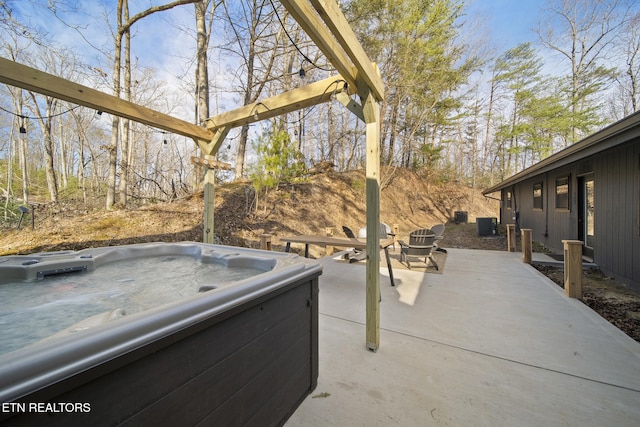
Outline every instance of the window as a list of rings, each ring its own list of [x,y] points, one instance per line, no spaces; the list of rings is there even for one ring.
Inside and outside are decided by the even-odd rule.
[[[555,208],[563,210],[569,210],[569,177],[565,176],[556,179],[556,204]]]
[[[537,183],[533,185],[533,208],[537,210],[542,210],[543,208],[543,201],[542,192],[543,184],[541,183]]]
[[[505,205],[506,209],[511,210],[512,208],[512,195],[511,191],[507,191],[506,194],[506,200]]]

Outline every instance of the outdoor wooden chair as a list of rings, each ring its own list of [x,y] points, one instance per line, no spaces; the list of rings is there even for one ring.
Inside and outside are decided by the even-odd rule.
[[[366,251],[362,250],[354,248],[354,249],[345,255],[345,259],[348,259],[350,263],[360,261],[366,259]],[[350,228],[346,226],[342,226],[343,231],[348,238],[354,240],[358,240],[353,232]]]
[[[406,263],[408,268],[411,269],[409,258],[409,256],[424,257],[424,261],[426,265],[435,264],[437,269],[437,265],[429,258],[434,247],[434,243],[436,239],[436,234],[429,229],[419,229],[410,233],[409,238],[409,244],[403,241],[399,241],[401,248],[400,261]]]
[[[431,227],[430,231],[434,233],[435,237],[435,240],[434,245],[438,246],[438,240],[440,240],[443,238],[443,234],[446,228],[444,224],[438,224]]]

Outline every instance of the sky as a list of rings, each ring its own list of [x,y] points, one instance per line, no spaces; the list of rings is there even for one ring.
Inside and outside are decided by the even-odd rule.
[[[56,43],[82,53],[82,60],[87,66],[101,68],[110,75],[112,66],[100,51],[112,51],[113,41],[104,16],[109,16],[112,27],[115,13],[116,0],[67,0],[57,3],[59,15],[66,18],[68,26],[53,17],[46,9],[51,0],[6,0],[18,19],[39,26],[52,35]],[[166,82],[167,86],[176,88],[176,93],[183,93],[186,89],[184,82],[191,81],[194,63],[192,59],[195,46],[192,30],[182,31],[193,27],[193,6],[187,5],[147,17],[135,25],[132,42],[134,57],[142,66],[151,68],[158,80]],[[533,32],[542,6],[547,0],[466,0],[467,22],[479,24],[490,39],[490,44],[494,53],[499,53],[526,41],[536,42],[538,36]],[[210,76],[219,80],[216,86],[223,87],[232,78],[227,74],[230,64],[223,64],[225,57],[211,65]],[[234,108],[241,100],[216,92],[216,96],[223,97],[212,102],[216,113]],[[163,4],[166,0],[130,0],[130,16],[154,4]],[[171,113],[185,119],[191,119],[192,99],[184,100],[185,107]],[[475,30],[465,25],[461,31],[470,37],[477,38]],[[82,7],[77,9],[64,7],[64,3]],[[80,26],[82,35],[71,27]],[[104,83],[107,88],[110,82],[106,78]],[[214,35],[213,44],[217,43]]]
[[[141,65],[152,69],[157,80],[165,82],[166,87],[172,88],[174,101],[167,99],[167,103],[182,99],[179,106],[170,113],[186,120],[192,120],[193,97],[184,97],[184,93],[193,91],[185,85],[192,80],[194,63],[192,58],[195,47],[192,30],[184,31],[193,27],[193,6],[187,5],[168,11],[152,15],[135,24],[133,42],[134,60],[138,60]],[[59,4],[59,14],[67,19],[71,25],[81,26],[83,36],[56,19],[45,9],[50,0],[7,0],[7,4],[25,19],[47,30],[59,44],[82,52],[84,63],[91,67],[98,67],[111,75],[111,65],[99,50],[111,51],[113,42],[104,17],[108,15],[113,27],[116,0],[64,0],[71,4],[82,5],[81,9],[72,13],[62,8],[63,2]],[[471,24],[463,27],[462,32],[470,38],[489,37],[492,54],[498,54],[527,41],[536,42],[538,37],[533,30],[537,23],[543,6],[548,0],[466,0],[467,21]],[[215,86],[224,87],[233,79],[228,73],[232,65],[222,63],[229,60],[223,57],[218,61],[213,57],[209,77],[217,79]],[[214,115],[241,105],[241,100],[234,95],[214,90],[216,98],[211,103]],[[130,0],[131,16],[153,4],[162,4],[167,0]],[[478,25],[482,28],[484,36],[478,36],[475,32]],[[107,77],[103,90],[107,90],[110,83]],[[217,43],[214,35],[213,44]],[[40,8],[33,6],[39,4]]]
[[[504,51],[526,41],[536,42],[537,37],[533,30],[537,23],[542,7],[547,0],[466,0],[468,21],[478,20],[488,33],[494,48],[499,51]],[[185,43],[193,44],[193,40],[188,40],[185,34],[179,34],[178,27],[193,26],[192,6],[188,5],[148,17],[136,25],[134,47],[139,55],[145,55],[144,63],[151,67],[172,69],[175,63],[171,61],[171,57],[184,52]],[[60,14],[72,20],[71,24],[82,25],[84,36],[96,46],[111,48],[110,36],[104,37],[105,25],[103,16],[105,12],[113,18],[116,0],[81,0],[83,13],[68,14],[60,5]],[[78,34],[43,12],[38,13],[31,3],[47,6],[48,0],[8,0],[9,7],[53,33],[61,44],[81,46],[83,42]],[[152,4],[164,3],[159,0],[130,0],[131,16]]]
[[[495,47],[502,51],[506,50],[528,41],[533,42],[537,41],[537,35],[533,30],[537,24],[542,8],[546,4],[546,0],[469,0],[467,11],[469,18],[478,17],[489,28],[491,38]]]

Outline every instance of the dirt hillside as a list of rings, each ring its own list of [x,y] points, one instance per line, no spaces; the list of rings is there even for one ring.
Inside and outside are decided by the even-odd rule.
[[[273,243],[278,248],[277,237],[295,234],[323,234],[328,226],[334,228],[336,235],[342,236],[341,226],[346,225],[356,231],[365,224],[366,216],[365,188],[366,184],[364,171],[339,173],[329,170],[311,175],[309,182],[284,186],[257,199],[250,184],[224,184],[216,187],[215,204],[215,233],[220,243],[235,246],[258,247],[261,233],[269,233],[274,236]],[[156,241],[202,241],[204,204],[202,192],[188,198],[168,203],[151,204],[132,210],[100,211],[84,214],[82,206],[63,205],[42,207],[36,212],[35,229],[31,230],[28,217],[21,230],[3,230],[0,239],[0,255],[30,253]],[[479,216],[498,216],[498,201],[484,198],[480,193],[457,183],[431,184],[418,175],[399,169],[384,169],[381,178],[381,220],[391,225],[398,224],[401,238],[407,238],[409,231],[451,220],[456,211],[467,211],[471,223]]]

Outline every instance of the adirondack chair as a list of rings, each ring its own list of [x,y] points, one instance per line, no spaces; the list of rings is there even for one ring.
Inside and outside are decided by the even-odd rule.
[[[410,233],[409,238],[409,242],[408,244],[403,241],[399,241],[401,248],[401,261],[406,263],[408,268],[412,269],[409,261],[409,256],[424,257],[425,264],[429,265],[431,252],[433,250],[436,237],[435,233],[428,229],[419,229]]]
[[[435,240],[434,245],[438,246],[438,240],[440,240],[443,238],[443,234],[445,230],[445,225],[443,224],[438,224],[433,226],[430,230],[435,234]]]
[[[351,252],[345,254],[345,259],[348,259],[350,263],[360,261],[366,259],[366,251],[354,248]],[[345,234],[349,239],[358,240],[352,230],[348,226],[343,226],[342,229]]]

